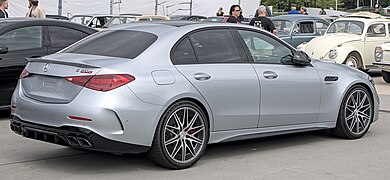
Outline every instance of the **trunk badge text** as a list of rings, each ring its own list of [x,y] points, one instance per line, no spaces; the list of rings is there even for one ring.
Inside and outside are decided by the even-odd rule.
[[[93,71],[92,70],[82,69],[77,69],[76,72],[88,74],[92,74]]]
[[[45,64],[43,68],[43,72],[47,72],[49,70],[50,66],[50,64],[48,63],[46,64]]]

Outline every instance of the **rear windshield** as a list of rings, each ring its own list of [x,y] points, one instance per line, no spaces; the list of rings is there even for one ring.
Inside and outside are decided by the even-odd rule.
[[[116,31],[105,31],[99,32],[91,36],[64,50],[63,53],[73,53],[86,54],[106,56],[114,57],[127,58],[134,59],[144,51],[152,44],[157,40],[157,36],[153,34],[145,32],[124,30],[118,30]]]

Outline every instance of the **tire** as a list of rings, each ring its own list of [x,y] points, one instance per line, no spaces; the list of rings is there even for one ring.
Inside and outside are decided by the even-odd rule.
[[[191,101],[180,101],[170,106],[162,116],[156,130],[152,145],[152,146],[148,152],[148,157],[156,164],[163,167],[171,169],[183,169],[188,168],[195,164],[201,157],[205,151],[209,138],[209,123],[202,109],[198,105]]]
[[[386,83],[390,83],[390,72],[382,70],[382,75],[383,79]]]
[[[369,128],[372,122],[374,109],[373,104],[373,100],[370,94],[366,88],[360,85],[356,85],[349,90],[344,98],[340,107],[339,113],[337,121],[336,126],[332,131],[336,136],[347,139],[356,139],[360,138],[365,135]]]
[[[362,66],[362,60],[360,55],[358,54],[360,53],[355,52],[351,52],[347,57],[343,64],[345,64],[351,67],[358,69],[363,69]]]

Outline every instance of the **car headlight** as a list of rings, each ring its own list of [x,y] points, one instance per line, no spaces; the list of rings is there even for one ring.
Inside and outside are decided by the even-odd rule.
[[[383,57],[383,51],[381,47],[376,47],[374,53],[375,57],[375,61],[379,62],[382,61]]]
[[[331,49],[329,53],[329,58],[331,59],[335,59],[337,57],[338,53],[336,49]]]

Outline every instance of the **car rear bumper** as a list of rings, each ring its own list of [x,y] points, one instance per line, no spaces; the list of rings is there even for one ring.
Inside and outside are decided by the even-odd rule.
[[[55,127],[33,123],[28,122],[21,120],[19,117],[11,115],[10,125],[11,129],[16,133],[25,137],[47,142],[76,148],[117,153],[115,152],[124,153],[139,153],[148,151],[149,147],[145,146],[130,144],[116,141],[105,138],[90,130],[78,127],[67,126],[61,127]]]

